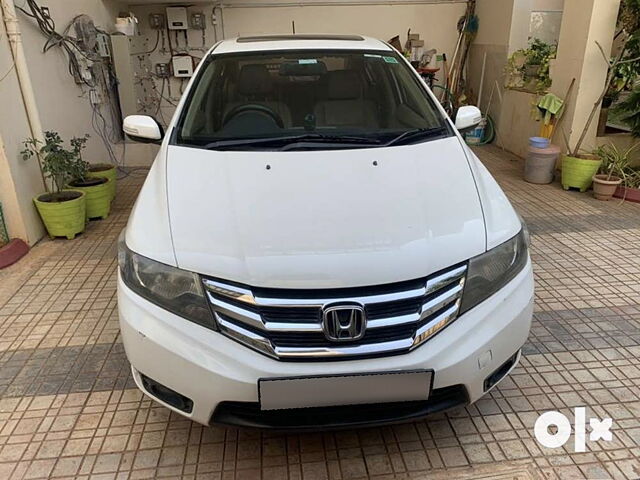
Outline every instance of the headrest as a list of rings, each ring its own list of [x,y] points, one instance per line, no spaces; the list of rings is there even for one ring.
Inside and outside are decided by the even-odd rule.
[[[328,95],[329,99],[333,100],[350,99],[359,98],[361,95],[362,86],[358,74],[352,70],[340,70],[336,71],[328,72]]]
[[[239,74],[238,85],[238,90],[241,95],[259,95],[271,92],[273,80],[265,65],[259,64],[249,64],[242,67]]]

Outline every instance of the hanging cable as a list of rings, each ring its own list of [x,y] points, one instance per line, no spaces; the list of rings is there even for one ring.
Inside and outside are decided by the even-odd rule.
[[[16,6],[17,9],[30,18],[35,21],[40,30],[47,39],[43,47],[43,54],[55,47],[60,47],[65,53],[67,57],[69,74],[78,82],[91,86],[93,85],[85,79],[82,73],[82,67],[75,53],[77,53],[89,60],[95,60],[91,56],[87,54],[79,44],[77,39],[69,36],[68,32],[74,21],[71,22],[63,34],[57,33],[55,21],[39,6],[35,0],[25,0],[26,4],[22,7]],[[75,20],[79,17],[75,17]]]
[[[150,55],[154,53],[157,50],[160,43],[160,35],[161,37],[160,30],[159,30],[156,31],[157,36],[156,38],[154,47],[151,50],[142,52],[132,53],[131,54],[132,56],[145,55]]]

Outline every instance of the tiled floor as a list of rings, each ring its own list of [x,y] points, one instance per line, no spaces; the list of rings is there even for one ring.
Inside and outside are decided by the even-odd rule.
[[[597,202],[588,194],[562,191],[558,185],[534,186],[521,181],[521,162],[491,146],[478,151],[530,226],[537,284],[535,318],[520,366],[487,397],[467,408],[412,424],[337,433],[290,435],[202,426],[187,421],[143,397],[133,385],[118,332],[115,291],[116,239],[143,179],[139,172],[121,181],[115,210],[108,220],[91,223],[86,233],[73,241],[43,241],[17,265],[0,272],[0,478],[133,478],[346,479],[373,478],[634,479],[640,475],[640,205]],[[613,417],[613,441],[587,442],[587,452],[574,453],[572,439],[560,449],[543,448],[533,436],[533,425],[540,412],[558,409],[573,419],[573,407],[587,406],[587,417]]]

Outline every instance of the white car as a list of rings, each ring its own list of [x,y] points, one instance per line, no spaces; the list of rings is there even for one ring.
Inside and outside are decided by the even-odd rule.
[[[133,116],[125,119],[124,131],[133,139],[162,145],[133,209],[119,246],[118,304],[122,337],[138,388],[162,405],[201,424],[217,423],[275,429],[321,429],[406,421],[468,404],[481,398],[515,367],[529,332],[533,307],[533,280],[526,228],[493,178],[463,141],[459,132],[474,127],[481,118],[477,107],[460,107],[454,125],[410,64],[386,43],[366,37],[298,35],[238,38],[217,43],[201,62],[165,134],[151,117]]]

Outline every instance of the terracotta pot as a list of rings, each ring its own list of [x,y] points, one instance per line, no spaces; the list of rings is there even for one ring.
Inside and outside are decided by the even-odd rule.
[[[593,175],[593,189],[594,197],[599,200],[607,201],[611,198],[622,181],[622,179],[618,177],[612,176],[608,181],[607,179],[608,175],[603,174]]]
[[[636,188],[626,187],[619,185],[616,190],[613,196],[616,198],[620,198],[630,202],[640,203],[640,189]]]

